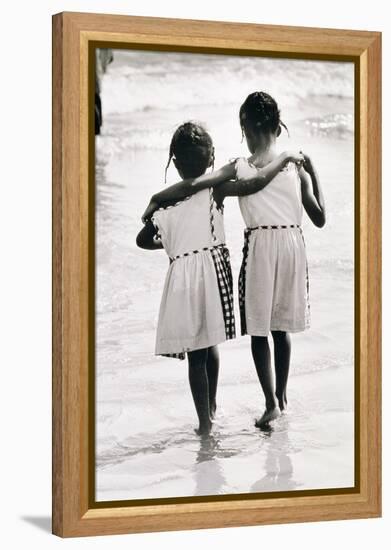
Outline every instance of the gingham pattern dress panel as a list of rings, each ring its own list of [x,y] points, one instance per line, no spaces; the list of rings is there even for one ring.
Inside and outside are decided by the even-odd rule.
[[[308,328],[310,324],[311,311],[310,310],[310,288],[309,275],[308,262],[306,259],[306,312],[305,317],[306,315],[305,323]],[[300,226],[300,232],[302,237],[304,248],[306,248],[305,242],[304,235],[302,228]]]
[[[222,246],[224,247],[217,247],[211,250],[212,257],[215,267],[221,302],[225,325],[226,336],[227,340],[232,339],[236,337],[233,295],[233,280],[228,247]]]
[[[246,321],[245,301],[246,289],[246,269],[248,254],[249,238],[251,231],[245,229],[244,234],[244,244],[242,252],[243,254],[242,262],[239,275],[238,287],[239,303],[240,316],[241,328],[241,335],[247,334]]]

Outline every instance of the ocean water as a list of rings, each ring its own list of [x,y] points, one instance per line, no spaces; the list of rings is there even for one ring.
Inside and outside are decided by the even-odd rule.
[[[347,486],[352,481],[353,465],[354,257],[354,73],[352,64],[225,56],[122,51],[117,50],[102,83],[103,128],[96,140],[96,311],[97,347],[96,351],[97,387],[97,500],[146,498],[270,490]],[[168,263],[164,251],[152,252],[138,249],[134,241],[141,226],[140,218],[151,195],[163,186],[170,139],[175,128],[187,119],[203,122],[214,140],[217,167],[231,158],[247,154],[238,123],[238,109],[247,95],[258,88],[267,91],[276,98],[290,133],[280,137],[280,149],[301,149],[311,155],[321,178],[326,201],[328,218],[325,228],[317,229],[304,217],[303,224],[309,261],[312,325],[309,331],[294,336],[291,375],[292,396],[289,417],[278,424],[274,434],[263,437],[252,427],[252,418],[262,411],[262,397],[251,360],[247,336],[221,346],[220,411],[213,439],[201,444],[193,432],[196,417],[188,386],[186,363],[154,356],[154,340],[160,298]],[[235,280],[239,273],[243,235],[243,225],[236,198],[226,200],[225,221]],[[327,479],[313,471],[311,461],[335,463],[333,474]],[[259,469],[259,478],[246,479],[243,467]],[[173,165],[168,172],[168,184],[179,180]],[[307,416],[305,400],[310,401],[313,412]],[[276,464],[281,475],[269,477]],[[336,391],[337,380],[343,389]]]

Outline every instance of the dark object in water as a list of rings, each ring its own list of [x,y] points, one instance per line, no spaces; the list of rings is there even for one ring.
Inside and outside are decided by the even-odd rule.
[[[99,93],[95,92],[95,135],[99,135],[102,124],[102,112],[101,99]]]
[[[101,79],[103,75],[106,71],[107,65],[113,61],[113,54],[111,49],[98,49],[97,47],[96,52],[95,82],[95,135],[100,135],[101,127],[103,123],[102,114],[102,105],[100,93],[101,89]]]

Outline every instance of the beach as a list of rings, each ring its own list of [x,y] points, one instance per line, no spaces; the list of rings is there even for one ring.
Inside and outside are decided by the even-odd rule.
[[[206,69],[201,55],[114,52],[114,59],[102,81],[103,133],[96,138],[96,497],[98,501],[348,487],[354,485],[354,217],[353,66],[345,64],[211,56]],[[188,382],[186,362],[154,356],[155,332],[161,294],[168,265],[164,251],[146,251],[136,248],[135,239],[141,225],[140,219],[151,195],[163,187],[170,139],[175,127],[188,118],[206,123],[216,147],[216,168],[232,158],[248,155],[238,125],[238,108],[249,92],[263,88],[276,96],[291,135],[281,135],[280,149],[301,149],[312,156],[322,181],[327,207],[327,225],[319,231],[304,215],[303,225],[309,264],[311,316],[311,329],[292,336],[292,363],[288,388],[289,412],[274,422],[271,431],[262,432],[254,427],[254,418],[263,412],[263,397],[251,358],[248,335],[220,345],[221,363],[218,396],[218,413],[211,437],[203,442],[194,432],[197,422]],[[239,274],[244,227],[236,198],[225,203],[225,225],[235,282]],[[179,180],[173,165],[168,172],[168,184]]]

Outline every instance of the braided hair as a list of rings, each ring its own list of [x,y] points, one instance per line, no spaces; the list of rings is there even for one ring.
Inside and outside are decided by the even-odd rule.
[[[175,158],[177,167],[179,167],[186,177],[197,177],[203,174],[210,165],[211,159],[214,163],[214,149],[212,140],[209,134],[200,124],[192,122],[186,122],[178,127],[173,136],[170,145],[168,162],[165,169],[165,182],[166,180],[167,172],[172,158]]]
[[[285,128],[289,136],[289,132],[285,124],[281,121],[279,108],[275,99],[265,92],[258,91],[249,95],[241,106],[239,114],[239,119],[243,137],[245,132],[250,131],[254,133],[262,132],[263,133],[275,133],[281,126]]]

